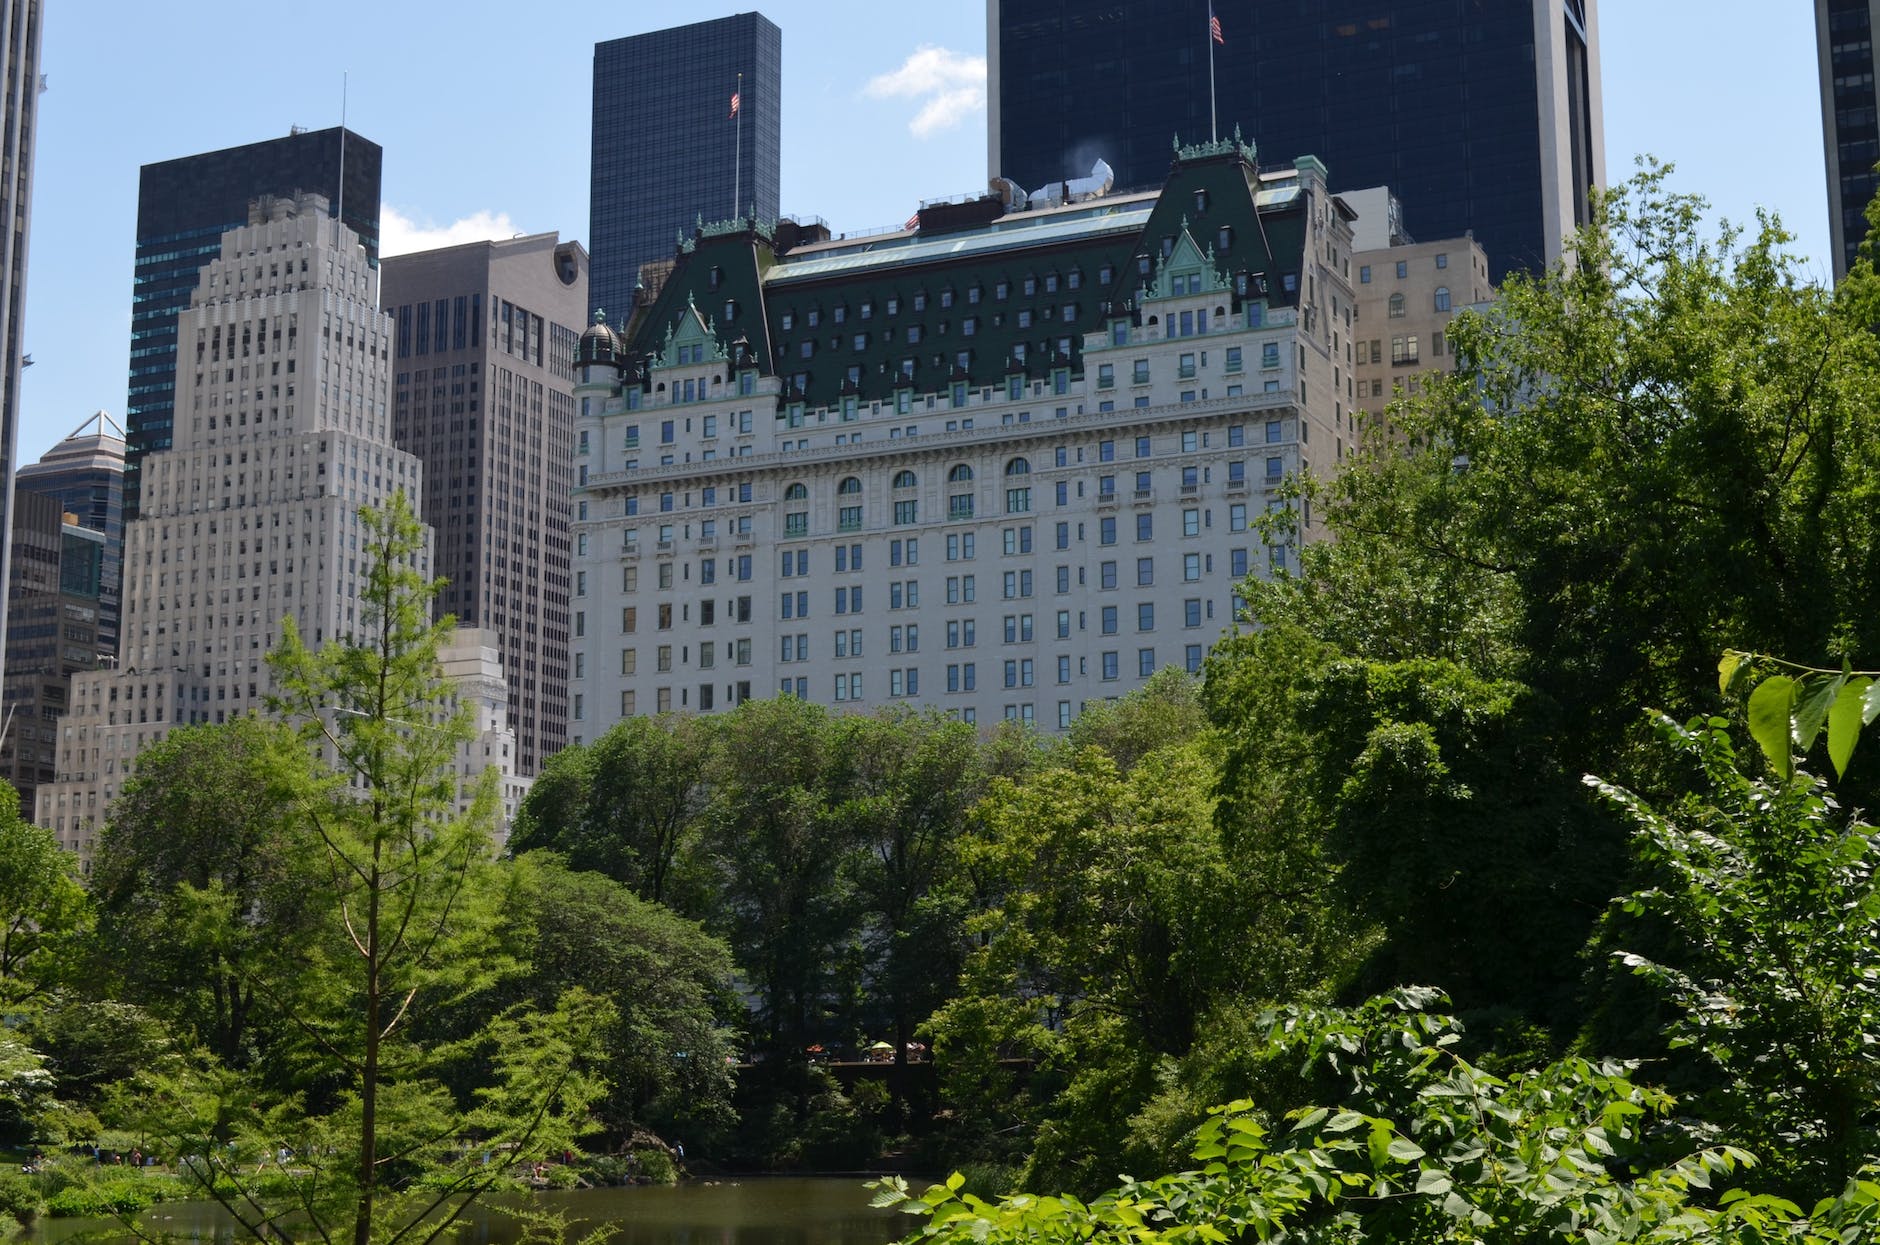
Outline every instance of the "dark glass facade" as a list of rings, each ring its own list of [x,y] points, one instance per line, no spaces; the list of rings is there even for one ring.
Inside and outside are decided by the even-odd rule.
[[[201,269],[218,254],[223,233],[247,223],[249,201],[262,195],[291,196],[297,191],[321,194],[359,236],[376,265],[379,235],[382,150],[375,142],[335,127],[142,166],[140,177],[129,376],[125,421],[128,436],[124,506],[127,520],[139,512],[141,458],[170,447],[172,439],[177,314],[189,305]]]
[[[678,234],[690,237],[698,220],[719,221],[754,210],[759,219],[775,220],[780,208],[781,31],[761,14],[752,12],[595,44],[593,67],[589,307],[606,310],[614,321],[625,321],[641,264],[673,258]],[[732,119],[729,104],[742,72],[741,121]]]
[[[1409,234],[1430,239],[1473,233],[1487,252],[1495,278],[1511,268],[1536,268],[1560,248],[1544,222],[1545,166],[1537,56],[1564,38],[1569,112],[1557,140],[1578,185],[1591,184],[1594,143],[1583,0],[1545,5],[1549,29],[1537,33],[1535,5],[1504,0],[1288,0],[1284,3],[1214,0],[1226,42],[1214,47],[1215,96],[1221,136],[1239,127],[1265,160],[1286,163],[1305,153],[1321,158],[1340,189],[1387,185],[1401,197]],[[1176,136],[1185,144],[1210,138],[1208,0],[995,0],[990,38],[997,39],[998,170],[1030,190],[1060,178],[1085,176],[1099,156],[1115,168],[1118,188],[1160,185],[1167,173]]]
[[[1830,114],[1830,210],[1834,215],[1832,234],[1840,246],[1834,259],[1836,279],[1844,275],[1853,262],[1867,231],[1864,211],[1880,186],[1875,167],[1880,160],[1880,119],[1877,115],[1872,5],[1869,0],[1826,0],[1825,11],[1818,11],[1819,36],[1824,42],[1824,110]]]

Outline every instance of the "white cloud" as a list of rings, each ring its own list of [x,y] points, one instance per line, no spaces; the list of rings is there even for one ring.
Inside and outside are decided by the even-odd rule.
[[[441,248],[469,242],[505,239],[521,231],[506,213],[483,210],[441,226],[417,221],[386,203],[381,209],[380,230],[380,255],[387,257]]]
[[[973,113],[985,110],[987,69],[985,57],[964,55],[941,47],[924,46],[914,51],[898,69],[876,76],[865,85],[864,94],[874,99],[907,98],[923,101],[907,128],[916,138],[926,138],[942,130],[954,128]]]

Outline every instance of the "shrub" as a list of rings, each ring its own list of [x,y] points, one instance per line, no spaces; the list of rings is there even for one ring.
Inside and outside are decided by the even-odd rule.
[[[651,1148],[639,1148],[630,1152],[637,1163],[637,1173],[640,1180],[647,1183],[662,1185],[676,1184],[679,1174],[677,1166],[671,1154],[667,1150]]]
[[[22,1224],[28,1223],[40,1213],[45,1201],[38,1184],[34,1179],[22,1174],[6,1173],[0,1175],[0,1213],[9,1216]]]

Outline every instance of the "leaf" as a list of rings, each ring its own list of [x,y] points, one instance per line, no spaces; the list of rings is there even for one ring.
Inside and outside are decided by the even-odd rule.
[[[1777,675],[1763,681],[1751,694],[1748,705],[1749,726],[1752,736],[1761,748],[1771,767],[1782,780],[1787,781],[1793,774],[1790,727],[1792,707],[1796,683],[1786,676]]]
[[[1736,650],[1726,650],[1718,664],[1720,694],[1728,698],[1740,673],[1747,669],[1749,654]]]
[[[1422,1171],[1415,1190],[1417,1194],[1434,1196],[1447,1194],[1451,1192],[1453,1185],[1451,1178],[1441,1169],[1431,1168]]]
[[[1840,690],[1828,715],[1828,749],[1837,777],[1844,776],[1848,762],[1858,740],[1866,701],[1874,681],[1864,676],[1849,679]]]
[[[1845,675],[1816,675],[1803,681],[1801,693],[1792,708],[1792,733],[1797,752],[1805,753],[1811,748],[1821,729],[1829,710],[1845,681]]]
[[[1871,724],[1880,714],[1880,681],[1876,681],[1867,688],[1864,698],[1862,725]]]
[[[1424,1158],[1426,1153],[1422,1148],[1406,1138],[1400,1137],[1390,1141],[1387,1152],[1391,1158],[1403,1162],[1411,1162]]]

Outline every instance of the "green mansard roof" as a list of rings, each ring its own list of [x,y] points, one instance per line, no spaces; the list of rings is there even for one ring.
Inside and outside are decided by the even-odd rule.
[[[1271,306],[1296,305],[1307,229],[1307,191],[1294,179],[1263,184],[1249,149],[1234,141],[1181,150],[1160,193],[1110,195],[1043,209],[1006,212],[996,200],[923,209],[920,228],[831,241],[790,221],[700,223],[656,297],[626,328],[628,352],[645,360],[659,355],[688,318],[710,326],[726,359],[742,339],[759,371],[786,378],[786,400],[828,407],[849,391],[866,400],[889,396],[912,358],[912,388],[931,393],[958,379],[988,386],[1017,371],[1041,377],[1056,365],[1081,371],[1082,335],[1134,310],[1135,301],[1185,231],[1192,242],[1181,254],[1211,256],[1220,279]],[[957,372],[959,352],[971,352],[964,375]],[[1069,338],[1069,358],[1058,356],[1064,338]],[[1015,364],[1015,348],[1022,344],[1026,358]]]

